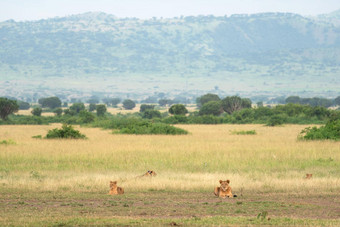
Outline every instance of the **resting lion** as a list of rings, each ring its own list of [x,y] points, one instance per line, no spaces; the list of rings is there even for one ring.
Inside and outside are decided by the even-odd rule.
[[[221,180],[219,181],[220,183],[220,187],[216,187],[214,191],[214,194],[219,197],[223,198],[227,197],[231,198],[233,197],[237,197],[237,195],[233,195],[232,192],[232,190],[230,186],[229,187],[230,180],[223,181]]]
[[[311,179],[313,174],[306,174],[305,180],[306,179]]]
[[[117,185],[117,181],[110,181],[110,188],[109,195],[111,195],[124,194],[124,189],[122,187],[118,187]]]
[[[143,175],[141,176],[151,176],[152,177],[157,175],[155,171],[151,170],[149,170]]]

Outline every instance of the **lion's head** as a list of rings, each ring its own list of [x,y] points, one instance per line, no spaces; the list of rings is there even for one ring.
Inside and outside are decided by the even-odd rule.
[[[117,181],[110,181],[110,188],[112,188],[116,186],[117,186]]]
[[[156,176],[157,175],[155,171],[151,170],[149,170],[143,175],[148,176]]]
[[[221,180],[219,181],[221,185],[221,187],[220,187],[222,191],[227,191],[227,190],[229,186],[230,180],[223,181]]]

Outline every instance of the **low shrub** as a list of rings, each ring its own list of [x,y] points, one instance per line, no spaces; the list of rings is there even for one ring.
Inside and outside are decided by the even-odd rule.
[[[132,117],[116,116],[110,119],[100,120],[95,121],[90,125],[93,127],[100,127],[106,129],[116,129],[115,133],[130,134],[162,134],[177,135],[186,134],[189,132],[164,123],[158,123],[150,120],[138,118],[133,116]]]
[[[325,126],[322,126],[318,128],[316,127],[308,127],[301,131],[300,136],[299,134],[299,139],[308,140],[331,140],[340,141],[340,119],[336,119],[338,120],[331,120],[327,122]]]
[[[0,141],[0,145],[15,145],[16,143],[16,142],[10,139],[8,140],[4,140]]]
[[[126,127],[121,129],[118,133],[127,134],[146,134],[175,135],[179,135],[188,134],[188,132],[187,131],[183,129],[177,128],[173,126],[162,123],[144,123],[140,124],[130,125]]]
[[[82,134],[77,130],[76,130],[70,125],[68,125],[64,124],[61,129],[57,129],[57,128],[50,130],[48,132],[45,138],[50,139],[58,138],[75,139],[86,139],[86,136]]]
[[[266,125],[269,126],[274,126],[281,125],[285,123],[287,118],[286,116],[282,114],[277,114],[279,115],[274,115],[269,118]]]
[[[254,130],[250,130],[248,131],[232,131],[231,134],[236,135],[256,135],[256,131]]]

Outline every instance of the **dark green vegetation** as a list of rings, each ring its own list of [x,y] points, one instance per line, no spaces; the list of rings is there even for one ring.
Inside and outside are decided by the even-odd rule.
[[[9,115],[14,113],[18,111],[19,107],[19,106],[16,101],[5,98],[0,97],[0,117],[2,120],[6,120]]]
[[[129,110],[133,109],[136,105],[134,101],[130,99],[127,99],[123,101],[123,107],[128,110]]]
[[[134,117],[127,117],[120,116],[116,117],[113,117],[107,120],[97,121],[91,124],[94,127],[100,127],[106,129],[115,129],[114,133],[131,134],[157,134],[178,135],[187,134],[189,133],[185,130],[171,126],[167,124],[159,122],[158,123],[150,122],[152,121]]]
[[[49,97],[47,98],[42,98],[38,100],[38,103],[44,108],[49,107],[47,108],[53,109],[59,107],[61,107],[62,102],[61,101],[58,97]]]
[[[45,138],[48,139],[86,139],[86,136],[82,134],[77,130],[76,130],[70,125],[68,125],[64,124],[61,129],[57,129],[57,128],[50,130],[48,132]]]
[[[176,104],[172,105],[169,109],[169,113],[175,115],[184,115],[188,113],[188,111],[185,106],[186,105],[180,104]]]
[[[316,97],[312,98],[302,98],[298,96],[288,96],[290,97],[286,98],[285,103],[292,103],[305,105],[316,106],[322,106],[327,108],[333,105],[340,105],[340,96],[339,96],[333,100],[324,98],[320,98]]]
[[[254,130],[250,130],[248,131],[233,131],[230,133],[237,135],[256,135],[256,131]]]
[[[33,110],[31,112],[33,116],[37,116],[37,117],[41,116],[42,112],[42,108],[40,107],[37,107],[33,108]]]
[[[4,140],[0,141],[0,145],[15,145],[16,143],[16,142],[10,139],[8,140]]]
[[[340,119],[332,119],[327,122],[325,126],[322,126],[318,128],[316,127],[309,127],[303,130],[300,135],[300,139],[307,140],[331,140],[340,141]]]
[[[0,23],[0,77],[2,81],[0,95],[10,95],[29,102],[37,101],[39,97],[46,96],[52,92],[69,98],[77,90],[77,95],[87,99],[86,92],[102,95],[131,94],[130,98],[142,98],[155,92],[166,92],[174,96],[182,92],[192,95],[198,95],[214,89],[223,95],[234,94],[271,97],[291,93],[307,96],[320,95],[334,97],[338,95],[338,82],[340,55],[340,33],[338,19],[339,11],[329,15],[311,18],[289,13],[268,13],[249,15],[234,15],[227,17],[204,16],[141,20],[136,18],[119,18],[102,13],[89,13],[60,18],[35,21],[17,22],[11,20]],[[26,83],[17,84],[17,79]],[[54,81],[64,81],[59,84]]]
[[[16,190],[2,188],[0,192],[0,210],[0,225],[16,226],[20,225],[31,226],[94,226],[98,225],[131,226],[151,226],[155,225],[168,226],[178,226],[242,225],[300,226],[304,225],[313,226],[336,226],[340,224],[339,219],[338,205],[339,201],[337,193],[331,194],[298,194],[288,195],[280,193],[262,193],[245,192],[237,198],[229,199],[221,199],[214,196],[212,191],[194,192],[155,191],[135,192],[126,191],[125,195],[117,196],[106,195],[108,191],[74,193],[66,188],[62,191],[56,192],[44,191],[37,193],[26,189]]]
[[[87,109],[83,103],[74,103],[67,109],[62,110],[60,107],[52,110],[48,108],[35,107],[32,111],[33,116],[28,116],[12,115],[7,119],[1,120],[0,124],[45,124],[54,123],[75,124],[119,130],[114,133],[137,134],[187,134],[187,132],[169,125],[170,124],[247,124],[251,123],[260,124],[265,124],[268,126],[275,126],[285,124],[324,124],[330,120],[338,120],[340,116],[339,110],[331,110],[321,106],[294,104],[278,105],[274,107],[266,107],[262,105],[253,108],[250,99],[244,98],[237,96],[228,96],[221,100],[218,96],[211,94],[201,96],[197,99],[200,109],[189,113],[185,105],[181,104],[174,104],[168,108],[168,112],[160,112],[164,107],[157,106],[153,104],[141,104],[139,112],[122,115],[123,114],[113,115],[107,112],[107,108],[105,104],[95,104],[91,103]],[[43,111],[47,111],[55,113],[55,117],[42,117],[40,116]],[[131,100],[126,100],[122,103],[135,106],[135,103]],[[15,101],[3,98],[4,102],[17,103]],[[327,138],[332,137],[339,132],[335,132],[326,136]],[[96,108],[96,116],[92,111]],[[2,108],[6,110],[6,105]],[[309,130],[314,130],[316,134],[315,128]]]

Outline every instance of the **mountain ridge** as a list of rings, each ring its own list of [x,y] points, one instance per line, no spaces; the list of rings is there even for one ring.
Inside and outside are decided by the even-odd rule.
[[[238,87],[229,92],[251,92],[254,76],[259,80],[257,93],[270,92],[280,86],[280,94],[287,93],[292,82],[296,83],[297,77],[301,83],[311,76],[314,81],[310,87],[301,85],[293,92],[312,92],[318,81],[327,82],[327,86],[331,88],[328,95],[337,95],[334,83],[340,64],[340,27],[333,20],[312,18],[290,13],[263,13],[247,15],[232,15],[228,17],[198,16],[142,20],[137,18],[118,18],[113,15],[100,12],[88,12],[83,14],[73,15],[66,17],[24,22],[6,21],[0,23],[0,80],[45,80],[48,84],[51,77],[69,79],[77,82],[81,78],[93,78],[104,77],[113,80],[123,75],[125,83],[119,86],[119,92],[126,90],[138,92],[137,86],[127,86],[131,75],[138,78],[139,84],[148,83],[149,90],[166,89],[156,83],[170,84],[166,81],[173,77],[175,87],[181,87],[188,90],[191,84],[202,91],[220,84],[221,88],[227,90],[231,87],[219,81],[232,80]],[[68,86],[57,87],[58,91],[65,89],[71,90],[76,88]],[[287,87],[277,85],[270,87],[263,85],[281,83]],[[245,80],[245,85],[239,84],[240,80]],[[322,94],[322,90],[318,89],[317,94]]]

